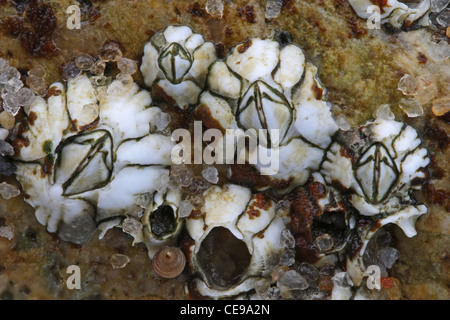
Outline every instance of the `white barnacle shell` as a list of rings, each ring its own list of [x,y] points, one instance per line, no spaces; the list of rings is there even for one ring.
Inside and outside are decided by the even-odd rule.
[[[358,16],[364,19],[367,19],[375,14],[376,14],[373,8],[374,6],[379,8],[379,16],[381,24],[388,23],[397,28],[401,28],[404,24],[408,26],[412,25],[413,23],[417,21],[418,25],[425,26],[430,25],[430,20],[428,16],[430,12],[430,0],[421,0],[418,4],[413,2],[409,3],[405,3],[397,0],[388,0],[381,4],[374,5],[373,1],[367,0],[349,0],[350,5],[352,6]]]
[[[170,190],[166,193],[156,192],[153,196],[153,202],[145,209],[145,213],[141,220],[144,226],[144,242],[148,250],[149,257],[152,258],[159,248],[163,246],[171,245],[181,231],[183,224],[183,218],[178,216],[178,209],[182,196],[181,191]]]
[[[61,141],[64,132],[69,126],[69,117],[66,107],[66,94],[65,89],[62,83],[56,83],[49,87],[55,94],[49,97],[47,101],[40,97],[35,97],[31,105],[25,108],[25,112],[30,119],[35,118],[29,126],[29,130],[23,133],[23,137],[30,143],[19,150],[19,159],[25,161],[35,161],[44,157],[48,154],[52,153]],[[47,125],[52,122],[52,126]]]
[[[213,123],[227,135],[233,130],[235,136],[251,138],[258,141],[258,147],[250,150],[236,150],[240,159],[257,159],[251,163],[263,174],[270,175],[273,181],[289,181],[286,191],[296,185],[305,183],[311,172],[318,169],[323,156],[323,150],[330,144],[332,135],[337,129],[329,108],[324,99],[324,89],[316,77],[317,68],[308,63],[301,48],[294,44],[289,44],[283,47],[274,40],[257,38],[248,40],[232,49],[226,59],[216,61],[211,65],[207,80],[208,91],[202,93],[195,115],[200,119],[208,119],[207,123]],[[262,154],[268,154],[276,165],[269,168],[260,158]],[[235,134],[238,127],[239,133]]]
[[[36,209],[36,215],[40,223],[46,226],[49,232],[56,232],[62,239],[76,243],[85,243],[100,224],[104,224],[102,228],[104,232],[110,227],[123,224],[122,220],[134,205],[139,195],[156,192],[155,185],[161,175],[168,174],[167,166],[171,164],[170,152],[174,144],[169,137],[152,132],[156,117],[162,111],[157,107],[151,106],[152,102],[150,94],[133,83],[129,83],[116,79],[106,87],[95,87],[86,74],[82,74],[68,82],[67,87],[59,83],[52,85],[52,95],[46,100],[37,97],[26,111],[29,118],[28,129],[22,135],[30,144],[21,148],[17,156],[18,166],[17,177],[28,197],[26,201]],[[142,231],[136,233],[135,242],[144,241]],[[107,94],[100,99],[97,93],[101,89]]]
[[[155,90],[164,92],[166,101],[183,109],[189,106],[197,103],[199,95],[202,91],[209,66],[216,60],[216,51],[213,43],[209,42],[205,42],[203,37],[199,34],[193,33],[189,27],[185,26],[169,26],[165,30],[154,35],[144,47],[144,55],[142,59],[141,70],[144,77],[145,84]]]
[[[285,227],[283,220],[275,215],[275,203],[262,194],[252,194],[249,189],[234,184],[227,184],[222,187],[214,186],[204,192],[205,203],[199,215],[190,215],[186,220],[186,227],[189,234],[195,243],[190,249],[190,264],[201,277],[195,278],[196,288],[200,294],[213,298],[231,297],[254,289],[257,280],[268,276],[275,266],[283,250],[281,243],[281,232]]]
[[[421,142],[415,130],[410,126],[394,120],[378,118],[373,121],[369,122],[362,126],[360,132],[364,132],[366,139],[359,141],[352,141],[351,135],[336,140],[329,149],[322,164],[321,171],[327,183],[336,185],[347,190],[346,196],[348,200],[359,213],[365,216],[371,216],[376,222],[374,228],[357,230],[362,244],[357,254],[347,261],[348,271],[356,285],[360,283],[365,271],[362,259],[366,247],[375,232],[384,225],[393,223],[399,226],[409,238],[416,234],[415,223],[419,216],[424,214],[428,211],[424,205],[417,204],[411,195],[411,191],[418,188],[416,181],[425,178],[424,168],[430,163],[426,149],[420,146]],[[362,143],[358,145],[353,142]]]

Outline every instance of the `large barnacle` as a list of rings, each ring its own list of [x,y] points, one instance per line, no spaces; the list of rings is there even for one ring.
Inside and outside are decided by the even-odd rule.
[[[82,74],[67,82],[67,89],[62,83],[56,83],[49,88],[52,93],[48,99],[36,98],[31,106],[25,110],[28,116],[28,125],[21,138],[30,143],[20,148],[16,157],[18,169],[17,177],[27,195],[26,201],[36,209],[36,215],[40,223],[46,226],[49,232],[56,232],[62,239],[76,243],[85,243],[100,224],[112,225],[110,221],[115,221],[125,229],[130,226],[129,221],[122,221],[128,214],[142,194],[155,192],[156,181],[164,174],[169,174],[165,166],[170,165],[170,151],[173,145],[169,137],[154,132],[155,117],[162,111],[157,107],[151,106],[152,101],[149,93],[139,89],[135,83],[128,83],[118,79],[107,86],[95,86],[88,75]]]
[[[169,26],[164,31],[156,33],[144,47],[144,55],[142,61],[141,69],[146,85],[152,88],[154,96],[162,98],[170,104],[184,109],[191,105],[196,104],[199,96],[203,88],[208,69],[211,64],[216,58],[216,52],[214,44],[210,42],[205,42],[203,37],[199,34],[193,33],[189,27],[185,26]]]
[[[418,189],[421,180],[426,177],[425,168],[429,163],[426,149],[420,146],[421,141],[414,129],[410,126],[394,120],[379,117],[375,120],[367,123],[358,130],[351,132],[338,132],[336,140],[329,149],[321,170],[327,182],[334,185],[344,191],[347,199],[361,215],[370,217],[376,222],[374,227],[361,228],[358,232],[362,243],[359,253],[349,260],[349,269],[356,284],[360,283],[363,272],[363,267],[361,258],[368,242],[374,233],[384,225],[391,223],[397,224],[409,238],[416,234],[414,225],[419,216],[427,212],[425,205],[416,204],[411,191]]]
[[[302,50],[294,44],[283,46],[273,40],[251,39],[233,48],[225,60],[219,60],[211,65],[207,80],[209,90],[201,93],[199,105],[196,109],[196,115],[207,127],[222,130],[225,134],[225,141],[230,131],[238,132],[238,137],[247,137],[258,143],[258,148],[248,149],[248,158],[258,158],[262,150],[268,154],[277,155],[277,165],[270,168],[261,159],[251,162],[262,174],[270,175],[273,182],[278,182],[278,189],[290,190],[293,186],[305,183],[312,171],[318,169],[325,149],[331,141],[331,135],[338,129],[324,100],[324,90],[316,77],[317,68],[306,60]],[[242,154],[245,150],[236,150],[238,157],[245,158]]]
[[[378,5],[381,23],[388,23],[396,28],[401,28],[404,24],[408,27],[415,23],[422,26],[426,26],[430,24],[429,14],[430,12],[430,0],[421,0],[418,4],[416,0],[410,2],[394,0],[382,1],[360,0],[349,0],[349,2],[359,17],[367,19],[377,13],[373,8],[373,7]]]

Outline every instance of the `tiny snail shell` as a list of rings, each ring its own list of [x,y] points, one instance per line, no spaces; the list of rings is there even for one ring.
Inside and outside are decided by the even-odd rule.
[[[181,274],[184,269],[186,263],[186,259],[184,254],[179,248],[166,246],[160,249],[156,252],[153,258],[153,266],[156,273],[160,276],[164,278],[174,278]]]

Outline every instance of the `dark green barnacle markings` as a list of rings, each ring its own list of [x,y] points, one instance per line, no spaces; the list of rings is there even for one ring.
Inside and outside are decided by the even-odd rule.
[[[382,143],[377,142],[370,146],[361,156],[358,161],[353,167],[354,175],[366,198],[370,203],[377,204],[385,200],[388,196],[390,192],[396,184],[399,178],[399,171],[388,150]]]
[[[236,116],[243,127],[247,129],[268,129],[268,139],[267,144],[269,148],[272,144],[271,129],[276,129],[280,130],[279,140],[282,141],[286,135],[294,117],[292,116],[293,110],[286,98],[283,94],[263,81],[257,80],[252,84],[244,95],[240,99]]]
[[[62,195],[73,195],[100,188],[109,183],[113,167],[113,145],[112,138],[109,132],[105,130],[97,130],[87,133],[82,133],[68,138],[59,145],[56,150],[57,157],[55,173],[55,181],[61,183],[64,191]]]
[[[49,154],[52,152],[53,144],[54,143],[50,140],[46,140],[43,144],[43,149],[44,153],[48,155]]]
[[[183,81],[184,76],[188,73],[192,65],[192,60],[190,55],[180,44],[175,42],[169,45],[160,55],[158,59],[158,63],[160,68],[163,72],[167,79],[173,84],[178,84]]]

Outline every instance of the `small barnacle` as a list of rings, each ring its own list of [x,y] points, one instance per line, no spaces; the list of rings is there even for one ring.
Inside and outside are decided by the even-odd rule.
[[[216,60],[216,52],[214,44],[210,42],[205,42],[203,37],[199,34],[193,33],[189,27],[185,26],[169,26],[163,31],[155,34],[145,46],[140,70],[144,77],[145,84],[149,87],[153,88],[153,93],[155,97],[163,99],[170,104],[184,109],[191,105],[196,104],[199,96],[203,88],[208,69],[212,62]]]
[[[170,247],[166,246],[159,249],[155,254],[153,258],[153,266],[156,273],[160,276],[164,278],[175,278],[183,272],[186,262],[186,258],[182,251],[178,248],[174,247]]]
[[[428,26],[431,22],[429,17],[430,9],[430,0],[420,0],[419,4],[415,1],[406,2],[397,0],[381,1],[355,0],[349,0],[350,5],[352,6],[358,16],[366,20],[377,12],[373,10],[373,6],[377,6],[379,8],[380,20],[381,23],[388,23],[396,28],[400,28],[404,25],[409,27],[416,23],[421,26]]]

